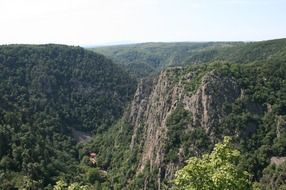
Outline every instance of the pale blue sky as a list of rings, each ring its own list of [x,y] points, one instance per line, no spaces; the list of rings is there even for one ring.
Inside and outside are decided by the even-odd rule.
[[[250,41],[263,40],[286,37],[286,0],[0,0],[0,44],[21,43],[37,44],[42,43],[57,43],[73,45],[92,45],[112,43],[162,41],[168,42],[173,41]]]

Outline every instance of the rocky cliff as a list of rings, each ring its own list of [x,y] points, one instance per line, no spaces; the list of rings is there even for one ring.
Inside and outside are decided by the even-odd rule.
[[[207,65],[194,65],[187,67],[170,67],[161,72],[158,76],[140,81],[133,99],[123,117],[103,135],[99,135],[90,143],[98,154],[99,166],[105,168],[109,174],[111,183],[115,189],[164,189],[169,188],[177,170],[185,165],[185,161],[194,156],[199,156],[211,150],[215,144],[221,141],[224,136],[231,136],[234,144],[241,152],[241,158],[238,165],[253,175],[253,181],[261,179],[263,169],[269,165],[271,157],[286,157],[286,130],[285,126],[286,114],[285,78],[286,66],[283,62],[275,63],[271,62],[240,65],[223,62],[216,62]]]
[[[159,76],[151,81],[146,81],[142,80],[139,84],[131,106],[129,117],[129,121],[132,127],[133,132],[130,149],[134,149],[136,142],[138,143],[142,153],[138,164],[137,175],[147,170],[151,173],[156,172],[156,177],[157,189],[162,189],[161,185],[162,181],[172,179],[176,170],[180,164],[187,159],[186,155],[198,155],[199,153],[191,142],[185,146],[189,148],[189,153],[184,152],[183,147],[179,147],[177,151],[177,158],[175,162],[166,159],[166,143],[169,141],[167,121],[170,116],[180,106],[191,115],[191,119],[189,123],[184,124],[182,131],[186,134],[191,133],[194,129],[199,128],[203,129],[204,133],[211,137],[215,130],[214,127],[219,123],[226,113],[223,108],[224,102],[232,103],[240,96],[241,90],[236,81],[231,77],[223,77],[216,73],[211,71],[198,78],[197,74],[191,70],[186,70],[180,67],[172,67],[161,72]],[[198,84],[196,89],[189,90],[188,86],[196,82]],[[148,180],[146,178],[144,187],[147,187]]]

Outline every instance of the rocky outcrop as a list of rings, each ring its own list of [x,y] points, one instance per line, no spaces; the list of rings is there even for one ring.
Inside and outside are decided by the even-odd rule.
[[[161,75],[152,82],[146,85],[142,80],[139,85],[132,104],[130,114],[129,120],[133,128],[133,134],[131,143],[130,148],[132,149],[136,140],[135,139],[140,135],[142,139],[143,144],[142,155],[138,168],[138,172],[142,172],[147,164],[150,163],[150,170],[155,166],[160,166],[164,154],[163,150],[163,146],[166,130],[166,126],[165,122],[167,117],[176,107],[177,102],[179,101],[182,94],[183,89],[178,86],[180,85],[172,80],[173,75],[173,71],[178,68],[170,68],[160,74]],[[138,131],[143,131],[143,134],[139,134],[138,135]],[[139,130],[139,129],[143,127],[143,130]],[[151,87],[150,84],[154,84]]]
[[[285,161],[286,163],[286,157],[272,157],[271,160],[271,164],[273,164],[277,166],[278,166],[284,163]]]
[[[144,115],[147,108],[149,97],[152,90],[153,82],[153,80],[147,79],[142,79],[139,83],[138,87],[136,91],[132,102],[130,111],[127,115],[129,121],[133,127],[133,133],[131,142],[130,146],[131,150],[133,149],[135,142],[137,138],[138,130],[143,127],[144,121]]]
[[[175,172],[178,168],[178,164],[174,163],[163,163],[165,154],[164,145],[168,139],[166,135],[167,133],[166,121],[168,117],[177,107],[179,103],[192,114],[192,121],[187,128],[199,127],[203,128],[207,134],[211,135],[213,131],[213,126],[219,123],[226,113],[222,106],[226,102],[234,102],[240,96],[241,90],[234,79],[230,77],[223,77],[218,75],[213,72],[209,72],[201,79],[199,87],[194,92],[190,93],[185,88],[187,79],[187,83],[193,83],[191,73],[185,72],[183,68],[172,67],[162,71],[158,78],[153,79],[153,81],[142,81],[140,82],[132,103],[128,120],[133,128],[133,133],[130,148],[132,151],[136,144],[141,148],[141,157],[138,164],[137,174],[141,173],[147,168],[151,172],[156,170],[158,178],[157,181],[159,190],[160,188],[161,179],[168,179],[173,178]],[[164,167],[163,175],[161,170]],[[178,151],[178,157],[181,155]]]
[[[205,130],[209,135],[212,131],[212,127],[217,125],[221,120],[226,113],[223,109],[223,103],[228,102],[234,102],[240,95],[240,89],[235,80],[231,78],[218,76],[212,72],[210,72],[203,77],[200,86],[195,93],[191,97],[185,94],[182,101],[186,109],[192,113],[193,117],[193,126],[199,126],[205,129]]]

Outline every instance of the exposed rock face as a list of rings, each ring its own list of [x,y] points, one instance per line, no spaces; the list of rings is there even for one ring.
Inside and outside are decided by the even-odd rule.
[[[272,157],[271,160],[271,164],[277,165],[278,166],[285,162],[286,161],[286,157]]]
[[[277,137],[280,137],[281,132],[285,131],[286,129],[286,122],[283,118],[282,116],[277,116],[277,119],[276,132]]]
[[[159,166],[161,162],[164,155],[163,148],[162,144],[164,141],[166,130],[166,126],[165,122],[168,115],[175,107],[181,96],[182,92],[182,88],[179,88],[177,83],[175,83],[169,75],[172,75],[172,68],[162,72],[158,78],[154,79],[152,89],[147,85],[143,82],[140,83],[134,98],[131,108],[130,117],[129,119],[134,128],[133,130],[133,134],[130,148],[133,149],[135,140],[139,135],[142,137],[143,147],[142,159],[139,164],[139,172],[142,172],[149,161],[151,170],[155,166]],[[138,133],[140,127],[143,127],[143,134],[139,134]]]
[[[185,94],[183,100],[184,105],[187,110],[191,111],[193,118],[193,125],[203,127],[209,135],[212,131],[211,127],[219,123],[225,114],[223,110],[223,103],[228,102],[234,102],[240,95],[240,89],[237,84],[232,78],[224,77],[224,78],[217,76],[213,73],[209,73],[203,77],[201,85],[194,95],[190,96]]]
[[[142,79],[139,83],[138,87],[136,91],[132,102],[131,107],[130,113],[127,114],[128,120],[132,125],[133,126],[134,126],[133,130],[132,142],[131,140],[130,148],[133,149],[137,136],[138,130],[143,125],[144,121],[143,122],[145,112],[147,109],[148,101],[150,94],[152,90],[153,82],[152,80],[144,80]]]
[[[226,113],[223,109],[223,103],[228,102],[234,102],[240,96],[241,90],[234,79],[227,77],[221,77],[212,72],[205,75],[202,79],[198,89],[191,93],[186,90],[182,80],[187,79],[192,83],[192,78],[189,73],[184,73],[182,68],[173,67],[161,72],[158,78],[151,81],[141,81],[135,95],[132,103],[128,120],[133,127],[133,134],[130,148],[133,149],[136,143],[140,145],[136,146],[141,148],[141,157],[138,166],[137,174],[141,173],[147,166],[151,172],[157,169],[158,182],[157,186],[159,190],[161,179],[168,179],[173,178],[175,172],[178,168],[178,164],[172,163],[163,163],[165,154],[164,144],[167,139],[167,132],[166,121],[169,115],[175,110],[179,103],[183,105],[185,109],[192,113],[192,122],[188,128],[199,127],[204,129],[207,134],[212,134],[214,126],[219,123]],[[161,167],[164,167],[164,174],[161,173]],[[178,158],[182,154],[178,152]]]

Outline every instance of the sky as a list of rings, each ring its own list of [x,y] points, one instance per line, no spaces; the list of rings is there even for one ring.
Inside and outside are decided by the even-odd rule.
[[[0,0],[0,44],[37,44],[52,43],[87,46],[96,45],[128,43],[149,42],[199,41],[258,41],[286,37],[286,0]]]

